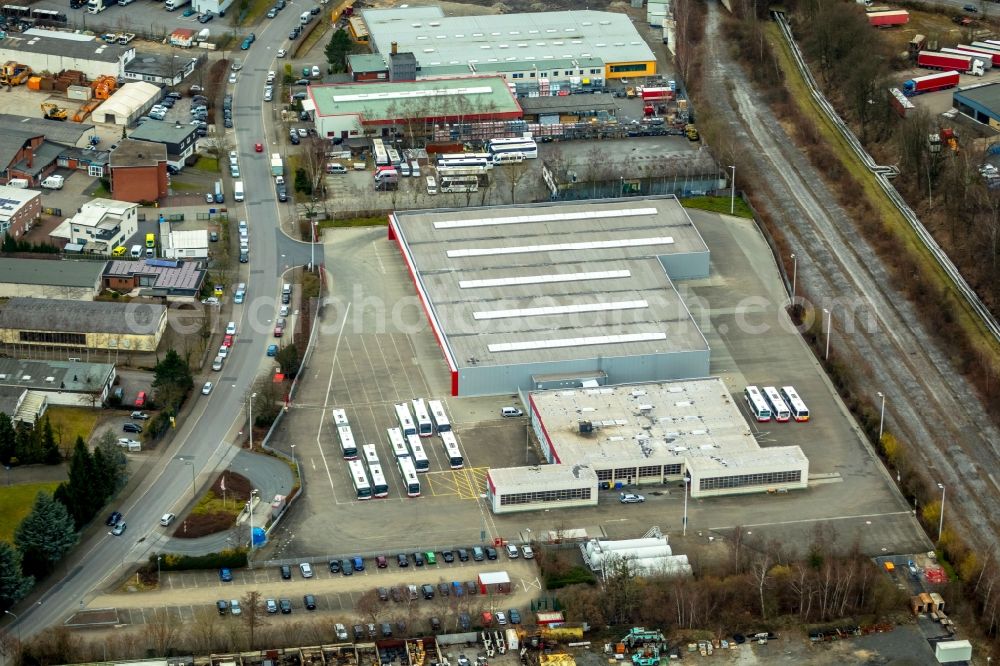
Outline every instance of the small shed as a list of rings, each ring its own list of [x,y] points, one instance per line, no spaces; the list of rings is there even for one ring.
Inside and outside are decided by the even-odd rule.
[[[933,605],[932,610],[944,613],[945,609],[945,601],[941,595],[937,592],[933,592],[929,594]]]
[[[919,615],[926,612],[928,610],[922,599],[920,595],[915,595],[910,597],[911,612],[915,615]]]
[[[959,641],[942,641],[937,643],[935,647],[935,655],[939,663],[967,662],[972,659],[972,648],[971,643],[967,640]]]
[[[536,624],[539,626],[549,626],[563,624],[565,620],[563,612],[553,611],[549,611],[547,612],[536,612]]]
[[[920,600],[925,612],[931,612],[935,611],[935,606],[933,600],[929,594],[925,592],[921,592],[919,596]]]
[[[190,48],[194,45],[196,32],[194,30],[185,28],[177,28],[170,34],[169,43],[174,46],[185,48]]]
[[[482,572],[477,578],[480,594],[486,595],[491,593],[502,594],[509,594],[511,590],[510,578],[506,572]]]

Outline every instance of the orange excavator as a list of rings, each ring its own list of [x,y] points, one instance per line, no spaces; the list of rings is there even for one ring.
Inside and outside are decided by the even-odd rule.
[[[40,105],[43,113],[46,119],[64,121],[68,118],[68,111],[64,108],[60,107],[56,104],[52,103],[43,103]]]
[[[13,86],[21,85],[31,76],[32,71],[29,66],[13,61],[8,61],[0,67],[0,85]]]

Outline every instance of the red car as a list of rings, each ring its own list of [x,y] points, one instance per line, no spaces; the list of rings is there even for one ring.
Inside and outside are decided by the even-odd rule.
[[[255,143],[255,152],[259,153],[263,152],[263,148],[262,143]]]
[[[274,328],[274,337],[279,338],[283,336],[283,327],[279,325]]]
[[[383,555],[379,555],[375,558],[376,562],[377,568],[387,568],[387,558]]]
[[[234,341],[233,336],[231,335],[226,335],[224,338],[222,345],[228,348],[232,346]]]
[[[147,395],[145,391],[140,391],[137,396],[134,402],[134,406],[141,408],[145,406],[146,404]]]

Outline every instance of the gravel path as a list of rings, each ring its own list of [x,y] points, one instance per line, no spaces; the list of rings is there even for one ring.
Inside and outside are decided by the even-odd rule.
[[[989,471],[997,467],[1000,432],[991,425],[971,387],[956,373],[911,306],[896,289],[871,246],[855,234],[854,226],[816,171],[757,94],[758,86],[746,79],[740,66],[732,61],[726,40],[721,37],[721,5],[710,1],[706,25],[704,97],[715,101],[715,110],[729,125],[730,135],[743,146],[741,170],[754,169],[767,191],[764,205],[775,220],[785,220],[784,232],[790,249],[797,255],[799,292],[809,294],[819,309],[828,308],[833,314],[833,347],[844,359],[862,359],[868,364],[859,380],[858,390],[876,405],[878,390],[886,394],[886,428],[908,441],[933,479],[948,486],[947,519],[979,527],[962,531],[989,546],[998,546],[996,512],[998,487]]]

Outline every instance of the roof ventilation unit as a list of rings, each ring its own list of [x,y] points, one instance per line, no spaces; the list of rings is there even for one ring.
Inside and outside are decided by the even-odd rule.
[[[581,421],[578,423],[579,433],[582,434],[587,434],[592,433],[594,429],[592,421]]]

